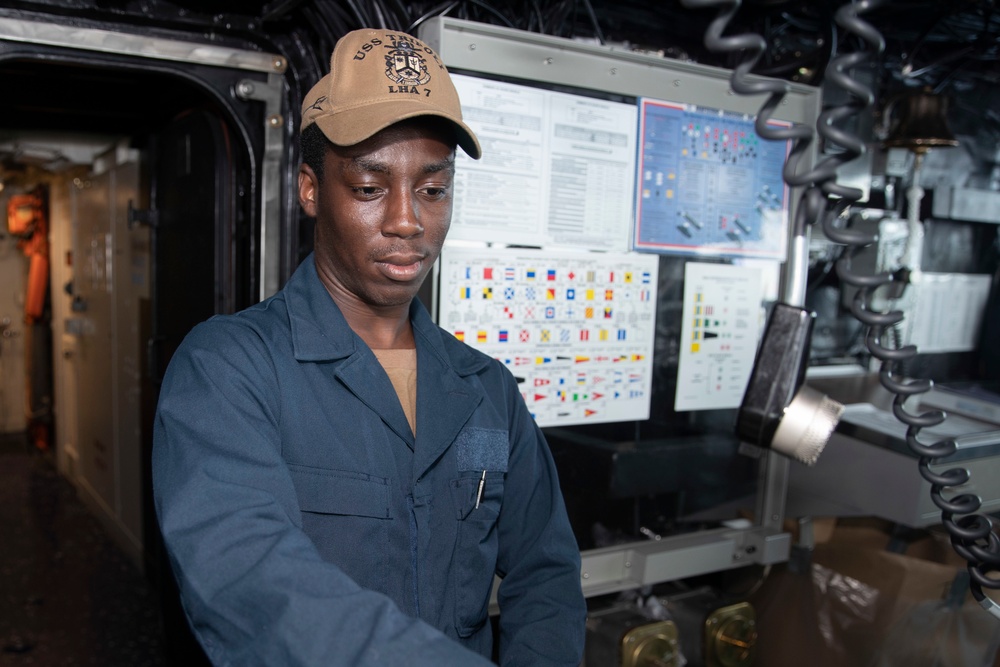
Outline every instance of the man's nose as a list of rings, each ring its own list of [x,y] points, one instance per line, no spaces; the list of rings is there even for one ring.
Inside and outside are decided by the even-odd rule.
[[[395,192],[390,195],[385,219],[383,223],[383,234],[389,236],[397,236],[403,238],[408,238],[421,235],[424,229],[420,219],[420,213],[417,200],[413,193],[407,192]]]

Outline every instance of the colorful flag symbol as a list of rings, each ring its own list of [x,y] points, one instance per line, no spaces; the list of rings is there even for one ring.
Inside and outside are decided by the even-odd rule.
[[[464,331],[455,331],[454,334],[457,340],[462,341],[464,342],[465,338],[465,334]]]
[[[556,270],[554,269],[551,269],[547,270],[547,280],[550,281],[555,281],[556,279]]]
[[[486,280],[493,280],[493,271],[492,267],[484,267],[483,272],[483,278]]]
[[[508,330],[500,330],[498,334],[498,341],[502,343],[508,342]]]

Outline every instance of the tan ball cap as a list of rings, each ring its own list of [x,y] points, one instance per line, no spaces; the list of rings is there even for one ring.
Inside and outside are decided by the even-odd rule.
[[[459,97],[447,70],[436,53],[423,42],[406,33],[385,30],[363,29],[350,32],[338,40],[331,58],[331,70],[306,94],[302,107],[301,131],[315,122],[332,144],[351,147],[397,122],[414,117],[429,115],[445,118],[455,126],[457,142],[470,157],[477,159],[481,156],[481,148],[473,131],[463,122]]]

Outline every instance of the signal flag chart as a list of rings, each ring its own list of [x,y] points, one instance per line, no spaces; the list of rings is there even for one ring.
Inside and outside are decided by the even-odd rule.
[[[788,213],[788,197],[782,174],[789,143],[762,140],[756,133],[752,116],[643,98],[640,104],[640,147],[633,247],[638,250],[693,255],[739,257],[783,260],[785,256]]]
[[[538,426],[641,420],[649,418],[656,305],[658,258],[654,255],[616,253],[563,252],[557,253],[528,249],[467,248],[446,245],[441,254],[439,272],[438,325],[473,347],[503,362],[516,378],[522,395]]]
[[[684,300],[675,410],[680,411],[735,408],[740,406],[753,367],[761,325],[762,282],[760,269],[730,265],[689,262],[685,265]]]

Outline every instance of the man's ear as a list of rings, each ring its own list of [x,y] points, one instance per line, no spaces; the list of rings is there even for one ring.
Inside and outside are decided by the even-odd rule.
[[[315,218],[317,214],[318,179],[316,175],[308,165],[304,163],[300,165],[298,176],[298,192],[299,202],[306,216]]]

